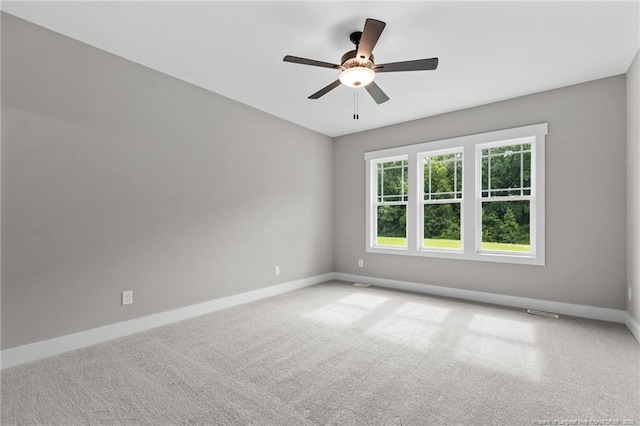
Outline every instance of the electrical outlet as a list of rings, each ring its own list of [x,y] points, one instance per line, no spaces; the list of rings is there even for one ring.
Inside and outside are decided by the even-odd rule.
[[[280,275],[280,268],[279,266],[275,266],[274,269],[274,275],[276,276]]]
[[[358,259],[358,267],[362,268],[363,266],[364,268],[364,260],[362,259]]]
[[[632,301],[632,287],[630,286],[628,286],[628,300],[631,301]]]
[[[122,305],[126,305],[134,303],[133,302],[132,290],[128,290],[130,291],[123,291],[122,294]]]

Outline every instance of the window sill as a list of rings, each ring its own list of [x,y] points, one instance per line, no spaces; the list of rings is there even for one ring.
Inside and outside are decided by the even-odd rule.
[[[460,260],[504,263],[543,266],[545,265],[545,260],[543,256],[537,256],[530,254],[504,253],[506,254],[480,252],[470,254],[458,251],[431,250],[417,249],[411,250],[405,247],[404,248],[378,247],[367,247],[365,251],[368,253],[385,254],[419,257],[427,257]]]

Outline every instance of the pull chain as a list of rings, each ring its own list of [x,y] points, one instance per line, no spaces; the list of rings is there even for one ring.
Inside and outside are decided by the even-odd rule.
[[[353,110],[354,111],[353,115],[353,119],[355,120],[359,120],[359,116],[358,94],[354,93],[354,97]]]
[[[356,95],[354,92],[353,97],[353,118],[355,121],[356,117]]]

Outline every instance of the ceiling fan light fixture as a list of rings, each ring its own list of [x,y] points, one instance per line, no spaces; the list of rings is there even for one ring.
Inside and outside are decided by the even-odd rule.
[[[341,73],[339,77],[340,82],[345,85],[351,87],[363,87],[371,83],[375,78],[375,73],[372,69],[362,66],[358,66],[356,67],[348,68]]]

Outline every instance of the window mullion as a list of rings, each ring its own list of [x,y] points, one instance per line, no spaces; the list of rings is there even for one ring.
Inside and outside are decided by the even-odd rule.
[[[366,178],[366,185],[368,189],[366,193],[366,219],[368,227],[367,232],[365,250],[366,251],[375,245],[375,241],[377,233],[377,221],[376,206],[378,198],[377,199],[378,193],[378,166],[374,161],[366,160],[365,163],[367,169]]]
[[[409,187],[407,201],[407,209],[406,213],[407,223],[407,249],[409,252],[413,252],[417,251],[419,242],[418,235],[420,231],[419,221],[421,216],[418,214],[418,210],[420,203],[420,197],[422,192],[420,183],[418,177],[422,175],[419,171],[420,166],[419,155],[410,155],[408,159]]]
[[[462,185],[461,232],[463,252],[466,254],[471,254],[475,253],[476,237],[475,233],[476,225],[476,208],[477,204],[476,200],[481,189],[481,176],[477,170],[481,170],[477,167],[477,162],[482,160],[476,159],[476,151],[474,146],[465,146],[463,149],[462,162]]]

